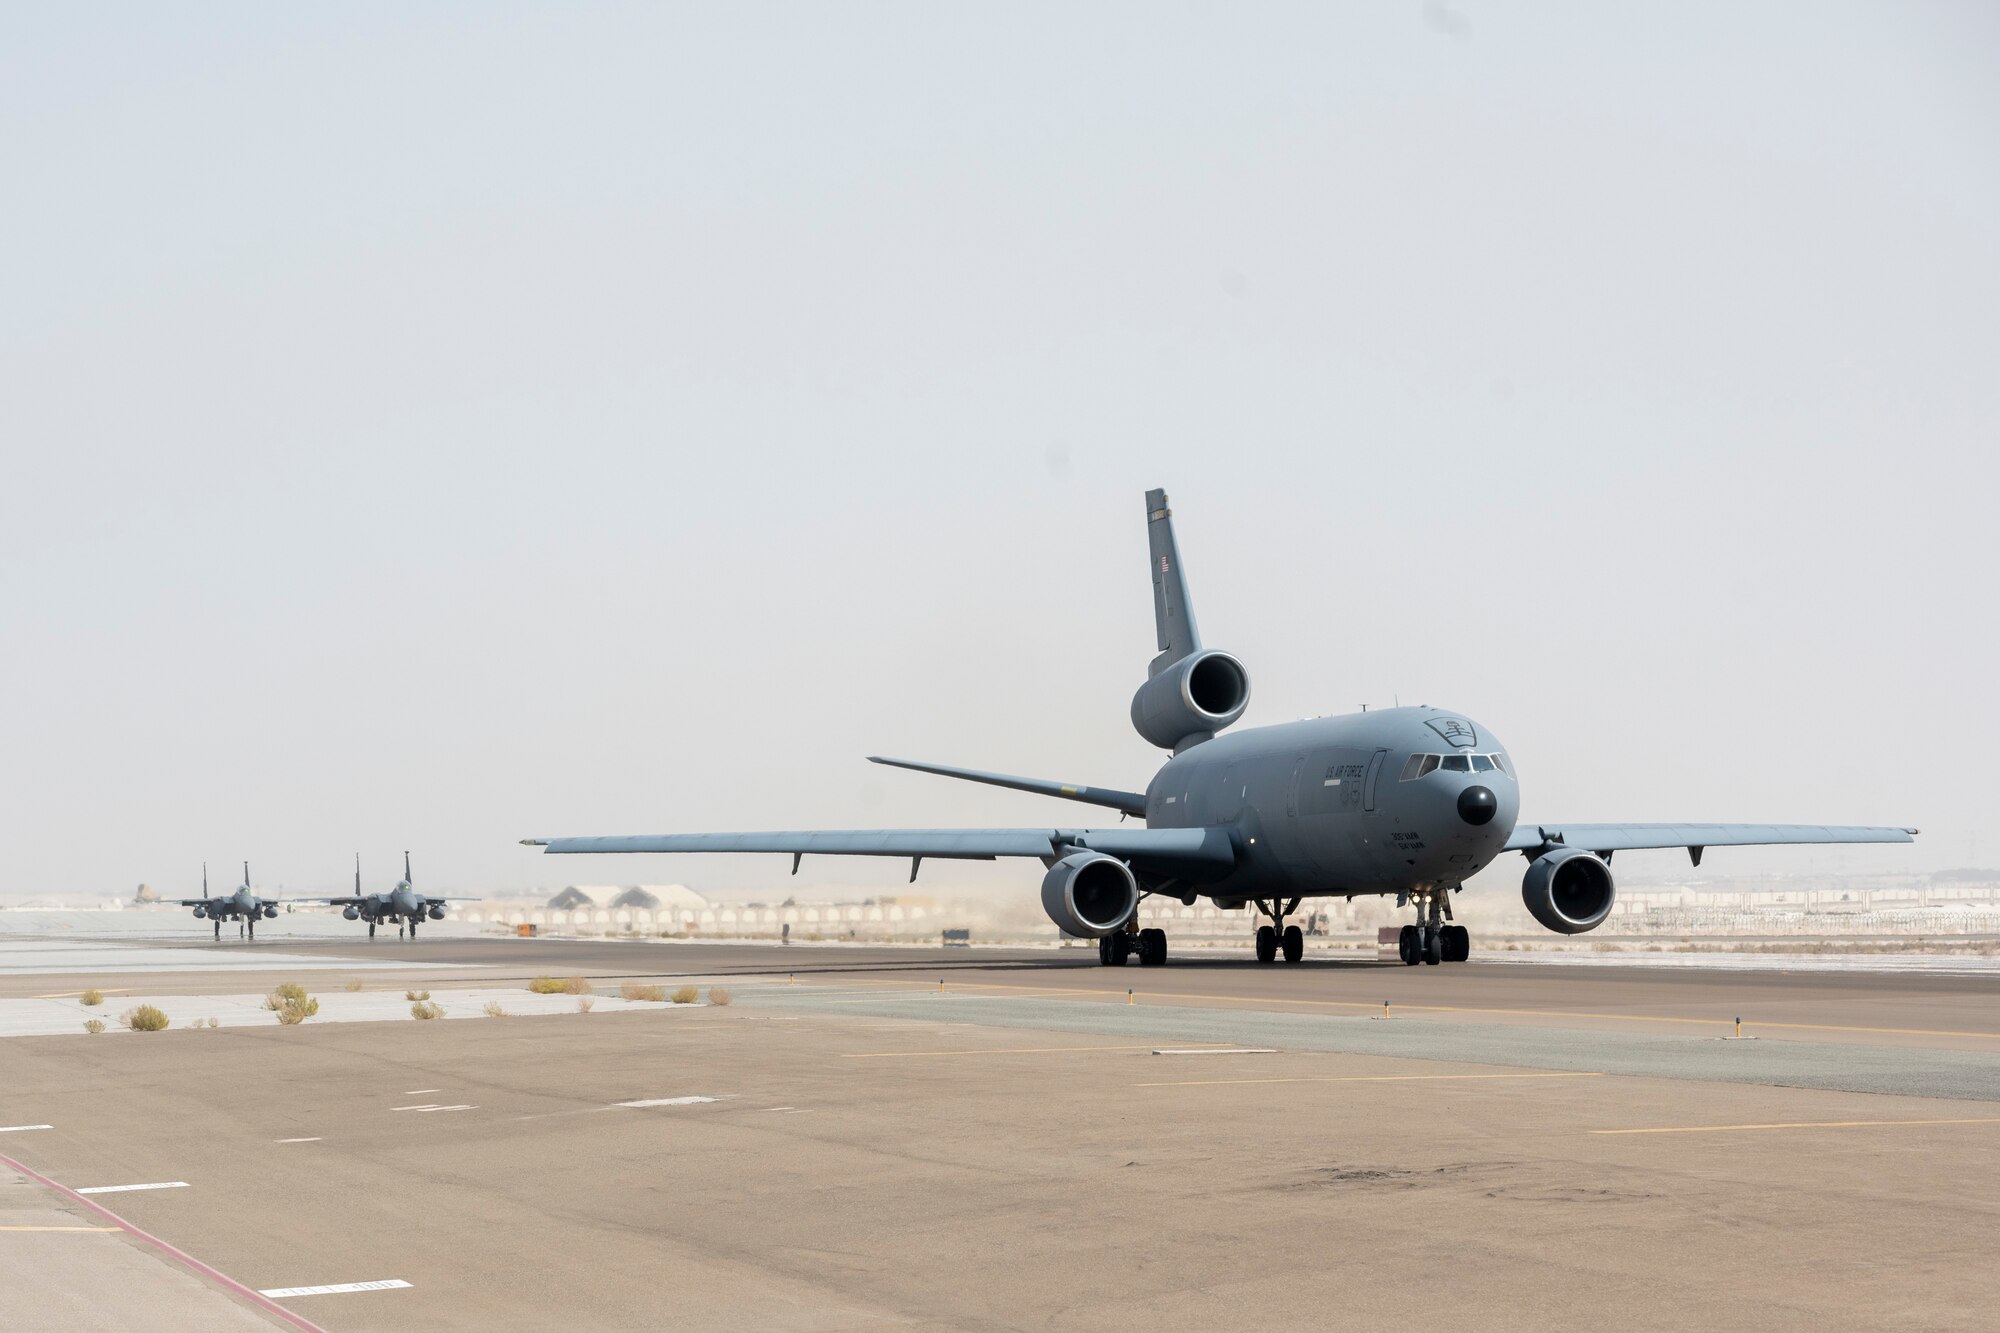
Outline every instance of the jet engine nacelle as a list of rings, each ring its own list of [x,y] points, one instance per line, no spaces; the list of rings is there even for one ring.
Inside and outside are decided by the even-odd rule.
[[[360,915],[359,910],[354,906],[350,905],[343,909],[342,915],[345,919],[350,921],[357,920]]]
[[[1042,900],[1047,914],[1063,932],[1074,937],[1101,937],[1110,935],[1126,924],[1136,910],[1140,892],[1129,866],[1113,857],[1097,852],[1076,852],[1057,861],[1048,871],[1042,883]]]
[[[444,919],[445,915],[445,909],[443,905],[431,905],[428,910],[428,916],[431,921],[440,921]]]
[[[1207,739],[1239,719],[1249,702],[1250,688],[1247,672],[1238,659],[1224,652],[1209,650],[1189,654],[1147,681],[1133,696],[1130,718],[1139,734],[1152,744],[1178,752]]]
[[[1604,860],[1582,848],[1557,847],[1532,862],[1523,880],[1523,899],[1528,911],[1545,927],[1558,933],[1575,934],[1593,930],[1608,917],[1615,898],[1613,875]]]
[[[278,910],[275,904],[265,904],[262,909],[263,916],[268,919],[274,919],[278,914]]]

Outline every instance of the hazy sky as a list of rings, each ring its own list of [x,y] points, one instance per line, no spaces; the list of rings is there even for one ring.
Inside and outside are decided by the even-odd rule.
[[[676,880],[707,890],[783,883],[783,858],[543,859],[521,836],[752,828],[1079,823],[1084,808],[866,766],[873,751],[1137,788],[1160,760],[1126,718],[1153,646],[1141,492],[1170,489],[1203,633],[1252,671],[1251,726],[1400,700],[1463,709],[1512,748],[1529,817],[1915,823],[1917,848],[1714,853],[1709,869],[1929,869],[2000,860],[1994,765],[2000,325],[2000,19],[1991,5],[710,5],[11,5],[0,18],[0,441],[6,477],[0,520],[0,892],[190,890],[204,858],[302,893],[341,885],[357,848],[384,883],[404,846],[439,889]],[[931,867],[924,882],[1035,888],[1039,866]],[[819,862],[805,880],[901,887],[902,864]],[[1512,894],[1517,859],[1482,886]],[[1671,872],[1676,853],[1618,862]]]

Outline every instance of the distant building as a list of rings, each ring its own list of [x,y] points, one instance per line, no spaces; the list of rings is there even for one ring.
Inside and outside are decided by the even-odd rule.
[[[133,899],[134,903],[154,903],[160,901],[159,895],[147,884],[142,883],[138,886]]]
[[[661,904],[660,898],[642,886],[633,886],[621,892],[611,900],[610,907],[615,908],[635,908],[647,910],[656,910]]]
[[[595,906],[595,900],[576,886],[568,886],[549,900],[547,907],[553,910],[568,911]]]

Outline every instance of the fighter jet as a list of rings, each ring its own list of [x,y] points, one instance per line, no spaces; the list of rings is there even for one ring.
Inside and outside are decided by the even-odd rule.
[[[391,891],[368,895],[362,892],[359,853],[355,859],[355,894],[350,897],[336,897],[311,900],[342,907],[345,919],[367,921],[369,938],[374,938],[378,924],[389,922],[398,923],[400,939],[406,932],[411,939],[415,937],[418,924],[427,917],[434,921],[444,919],[447,902],[455,900],[422,894],[413,889],[409,853],[405,851],[405,876]],[[455,901],[472,901],[461,897]]]
[[[1503,743],[1482,724],[1454,710],[1419,705],[1324,717],[1218,735],[1242,717],[1250,700],[1250,675],[1238,657],[1202,645],[1165,493],[1145,495],[1158,653],[1131,702],[1130,719],[1143,739],[1172,754],[1142,793],[871,756],[874,762],[1105,807],[1144,820],[1143,828],[885,829],[529,839],[549,853],[788,853],[796,875],[803,854],[907,857],[913,881],[924,858],[1031,858],[1044,864],[1041,903],[1064,935],[1097,939],[1102,964],[1163,965],[1168,955],[1164,929],[1135,927],[1141,899],[1157,895],[1191,905],[1202,896],[1229,910],[1252,904],[1269,920],[1254,935],[1258,962],[1301,961],[1305,937],[1285,921],[1310,897],[1392,895],[1416,917],[1400,931],[1399,954],[1404,964],[1462,962],[1470,957],[1469,931],[1452,923],[1451,900],[1473,876],[1509,851],[1527,858],[1521,894],[1529,913],[1548,930],[1570,935],[1595,929],[1610,916],[1616,896],[1610,861],[1618,850],[1683,848],[1699,866],[1705,848],[1742,845],[1910,842],[1917,830],[1903,827],[1743,824],[1589,824],[1521,818],[1521,775]]]
[[[278,900],[262,898],[251,891],[249,866],[245,861],[243,884],[231,895],[209,896],[206,864],[203,865],[203,896],[197,899],[177,900],[179,906],[192,907],[195,918],[207,918],[214,922],[214,938],[219,941],[221,922],[227,918],[239,921],[239,932],[246,930],[250,939],[254,940],[255,923],[260,918],[276,918]]]

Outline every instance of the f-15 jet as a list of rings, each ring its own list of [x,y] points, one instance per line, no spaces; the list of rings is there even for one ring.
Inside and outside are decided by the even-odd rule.
[[[227,919],[238,920],[240,933],[246,930],[250,939],[254,940],[255,924],[259,918],[276,918],[278,900],[263,898],[253,893],[250,886],[250,871],[246,860],[244,864],[244,883],[230,895],[209,896],[206,864],[203,865],[203,897],[195,899],[177,900],[179,905],[192,908],[194,917],[210,919],[214,924],[214,938],[220,940],[220,924]]]
[[[1614,909],[1613,854],[1625,850],[1683,848],[1698,866],[1705,848],[1742,845],[1911,842],[1915,828],[1756,824],[1590,823],[1521,818],[1521,774],[1493,731],[1457,711],[1420,705],[1324,717],[1218,735],[1242,717],[1250,700],[1250,675],[1238,657],[1202,645],[1164,490],[1152,490],[1145,498],[1158,651],[1131,702],[1130,720],[1143,739],[1172,754],[1141,793],[872,756],[875,762],[1103,807],[1145,820],[1143,828],[890,829],[527,839],[550,853],[764,853],[813,854],[909,857],[912,880],[924,858],[1029,858],[1043,863],[1042,906],[1064,935],[1097,939],[1101,963],[1161,965],[1168,955],[1165,931],[1135,925],[1141,899],[1156,895],[1191,905],[1202,896],[1229,910],[1254,904],[1268,920],[1254,935],[1258,961],[1301,961],[1304,934],[1286,921],[1310,897],[1392,895],[1416,914],[1400,931],[1399,954],[1405,964],[1466,961],[1471,947],[1467,929],[1452,923],[1451,900],[1473,876],[1509,851],[1527,858],[1521,894],[1528,911],[1549,930],[1574,935],[1604,924]]]
[[[405,876],[393,889],[383,893],[363,894],[361,883],[360,857],[356,855],[354,896],[312,900],[344,908],[342,915],[349,920],[367,921],[369,938],[374,938],[378,924],[395,923],[399,925],[399,939],[406,933],[414,939],[419,923],[426,918],[435,921],[444,919],[447,902],[455,900],[421,894],[413,888],[409,854],[405,851]],[[471,901],[460,897],[454,901]]]

